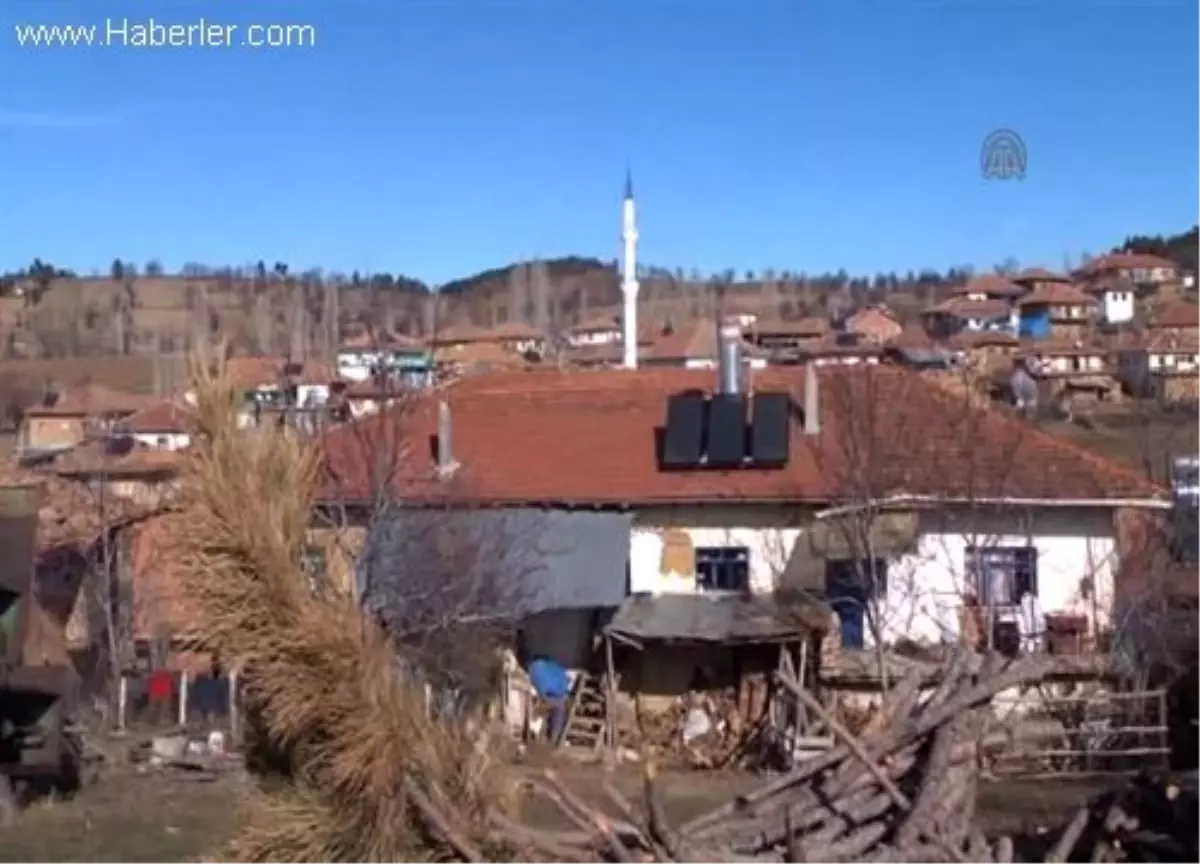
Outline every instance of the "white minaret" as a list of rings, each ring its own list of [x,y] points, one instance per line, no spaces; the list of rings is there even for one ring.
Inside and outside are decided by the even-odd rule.
[[[623,299],[622,326],[623,350],[623,367],[630,369],[638,368],[638,340],[637,305],[639,286],[636,273],[637,265],[636,255],[638,235],[636,225],[636,212],[631,175],[627,169],[623,205],[623,244],[624,248],[622,289]]]

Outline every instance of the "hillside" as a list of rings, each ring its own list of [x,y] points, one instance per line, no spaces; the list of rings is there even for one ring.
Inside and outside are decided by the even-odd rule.
[[[0,276],[0,356],[66,357],[184,353],[200,340],[227,339],[240,351],[315,356],[327,354],[340,334],[367,325],[421,336],[460,323],[486,327],[518,320],[555,332],[589,318],[619,312],[619,276],[616,263],[581,256],[512,264],[455,280],[434,291],[421,281],[400,274],[293,273],[283,261],[240,268],[209,268],[189,263],[180,274],[166,275],[156,262],[148,262],[141,273],[130,263],[114,260],[109,276],[78,277],[39,258],[21,271]],[[821,274],[780,271],[706,273],[646,266],[640,274],[642,320],[682,324],[722,309],[748,308],[766,317],[794,318],[812,314],[829,315],[869,302],[885,302],[905,319],[970,277],[970,268],[854,276],[843,271]],[[1173,236],[1131,236],[1117,249],[1161,254],[1194,271],[1197,265],[1197,227]],[[1016,268],[1010,260],[996,270]]]

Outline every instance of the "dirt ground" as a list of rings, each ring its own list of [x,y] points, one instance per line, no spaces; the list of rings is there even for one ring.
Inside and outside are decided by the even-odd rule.
[[[155,861],[220,859],[224,845],[236,828],[238,798],[248,781],[238,768],[216,776],[122,768],[109,770],[100,781],[71,800],[38,802],[25,811],[15,827],[0,830],[0,861]],[[981,819],[989,832],[1034,831],[1038,825],[1059,825],[1081,802],[1104,786],[1094,782],[1039,781],[984,786],[981,796]],[[745,773],[705,773],[682,771],[663,774],[664,796],[672,821],[685,821],[722,802],[735,793],[754,788],[762,779]],[[603,800],[596,767],[570,764],[556,766],[561,778],[580,795],[600,805]],[[616,786],[636,805],[641,784],[638,766],[626,766],[609,775]],[[531,804],[525,815],[532,821],[543,821],[537,805]]]

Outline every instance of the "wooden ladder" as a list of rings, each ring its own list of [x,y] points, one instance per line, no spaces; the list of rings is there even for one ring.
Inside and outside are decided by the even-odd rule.
[[[600,749],[604,741],[607,720],[605,698],[598,677],[586,672],[581,672],[576,681],[569,701],[567,721],[558,744],[596,751]]]

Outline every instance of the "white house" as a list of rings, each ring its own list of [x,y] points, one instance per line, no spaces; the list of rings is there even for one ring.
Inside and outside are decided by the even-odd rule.
[[[889,366],[822,369],[770,367],[753,374],[744,390],[730,389],[739,376],[681,369],[519,373],[463,379],[419,409],[407,405],[401,424],[388,434],[412,435],[399,496],[418,506],[427,501],[563,512],[628,514],[628,541],[612,548],[593,584],[619,584],[623,595],[703,594],[728,597],[792,592],[824,599],[835,609],[846,647],[868,645],[875,629],[889,642],[902,637],[930,642],[954,639],[972,596],[1007,622],[1034,596],[1034,615],[1081,614],[1095,633],[1110,626],[1121,548],[1118,525],[1131,512],[1170,509],[1169,497],[1139,475],[999,412],[970,405],[915,373]],[[332,481],[320,498],[345,502],[368,498],[347,479],[360,475],[366,427],[331,431],[325,441]],[[549,629],[594,627],[592,619],[574,610]],[[387,411],[361,422],[380,432],[390,422]],[[432,461],[429,440],[438,440],[439,462]],[[588,650],[586,637],[566,639]]]
[[[398,334],[380,334],[377,338],[367,333],[362,333],[343,342],[337,352],[337,376],[349,382],[364,382],[380,374],[387,374],[405,381],[407,385],[423,386],[429,382],[433,366],[431,352],[422,340]]]
[[[191,410],[175,400],[161,400],[118,421],[117,431],[135,440],[138,444],[154,450],[175,451],[187,448],[191,442],[195,419]]]
[[[1135,320],[1137,292],[1135,284],[1126,277],[1110,277],[1099,279],[1086,285],[1084,290],[1098,301],[1102,321],[1111,324],[1126,324]]]

